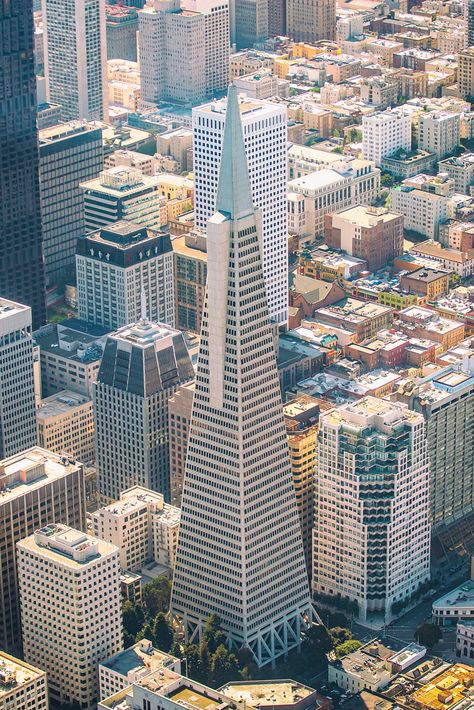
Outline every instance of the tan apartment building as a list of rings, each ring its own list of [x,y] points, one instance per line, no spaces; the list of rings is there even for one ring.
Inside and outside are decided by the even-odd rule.
[[[85,396],[69,390],[64,390],[42,400],[36,414],[37,423],[38,443],[40,447],[58,454],[65,452],[72,458],[86,464],[92,464],[94,460],[94,426],[92,400]]]
[[[199,333],[203,308],[207,275],[206,235],[203,231],[195,230],[172,240],[174,261],[175,301],[175,310],[176,326],[180,329]]]

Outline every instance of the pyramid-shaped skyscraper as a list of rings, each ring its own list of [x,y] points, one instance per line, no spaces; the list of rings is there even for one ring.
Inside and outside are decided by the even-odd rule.
[[[233,86],[229,93],[215,215],[208,221],[208,282],[202,325],[194,402],[188,447],[179,538],[171,605],[172,618],[182,623],[187,640],[198,640],[201,629],[211,613],[219,616],[232,648],[248,647],[261,667],[300,644],[300,632],[313,616],[291,470],[260,252],[260,216],[252,202],[237,93]]]

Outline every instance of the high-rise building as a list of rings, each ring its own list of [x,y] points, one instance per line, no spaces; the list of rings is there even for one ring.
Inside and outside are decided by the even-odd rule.
[[[104,498],[117,501],[121,492],[135,485],[140,485],[163,494],[166,501],[170,501],[168,430],[168,399],[180,385],[194,377],[194,371],[182,333],[166,325],[152,322],[145,318],[143,306],[142,318],[137,324],[124,327],[108,337],[94,390],[98,488]]]
[[[469,48],[474,45],[474,4],[473,0],[467,0],[464,4],[465,35],[465,46]]]
[[[36,114],[36,81],[33,51],[34,39],[32,0],[18,0],[0,4],[0,23],[2,27],[2,43],[0,49],[0,154],[0,292],[2,297],[26,304],[31,307],[34,328],[41,326],[46,320],[42,247]]]
[[[418,125],[418,147],[422,149],[435,154],[439,160],[451,155],[460,145],[460,113],[438,112],[427,112],[420,114]]]
[[[359,620],[364,621],[376,617],[382,625],[392,618],[393,603],[407,601],[430,576],[429,465],[425,423],[422,415],[411,411],[406,407],[372,397],[365,398],[321,414],[318,441],[315,512],[316,516],[313,545],[314,565],[313,587],[315,592],[344,598],[357,604]]]
[[[31,307],[0,298],[0,460],[36,445],[36,418],[34,362],[31,315]]]
[[[180,386],[170,399],[168,403],[169,421],[169,443],[171,504],[181,508],[181,502],[185,470],[187,447],[195,387],[195,382],[190,382]]]
[[[256,207],[261,208],[262,216],[262,257],[270,317],[278,323],[286,323],[288,308],[288,276],[287,253],[288,224],[287,207],[287,109],[281,105],[244,98],[239,104],[253,201]],[[193,166],[195,185],[195,218],[197,227],[204,229],[215,210],[219,171],[223,141],[224,126],[226,118],[226,101],[219,101],[193,109]]]
[[[76,121],[72,121],[39,131],[42,222],[46,279],[49,285],[54,285],[74,267],[74,257],[77,239],[85,232],[83,196],[80,183],[98,176],[103,167],[102,129],[94,125]]]
[[[95,461],[94,440],[94,422],[92,400],[87,396],[68,390],[64,390],[41,400],[36,413],[38,440],[38,445],[47,450],[61,455],[64,451],[69,456],[85,464],[93,465]]]
[[[0,709],[5,710],[48,710],[49,705],[48,700],[46,673],[12,656],[0,651]]]
[[[181,522],[171,604],[171,616],[183,625],[186,640],[197,638],[209,614],[218,614],[231,646],[249,648],[258,666],[265,665],[300,644],[300,632],[312,619],[313,613],[306,573],[300,526],[298,518],[262,264],[260,243],[261,213],[253,204],[236,87],[230,86],[215,214],[208,220],[208,286],[202,323],[195,392],[186,463]]]
[[[285,35],[286,31],[286,4],[285,0],[268,0],[268,32],[270,37],[281,36]]]
[[[247,48],[251,48],[256,44],[260,43],[267,39],[269,35],[269,0],[239,0],[235,5],[236,42],[237,49]]]
[[[68,121],[73,119],[102,120],[107,118],[106,31],[105,0],[42,0],[42,10],[44,34],[44,55],[48,102],[60,104],[62,120]]]
[[[408,115],[388,110],[368,116],[364,116],[362,124],[363,154],[365,159],[373,161],[378,168],[383,158],[392,155],[402,148],[407,151],[411,151],[411,117]]]
[[[106,7],[106,26],[107,58],[108,60],[117,58],[137,62],[137,49],[138,15],[136,9],[122,5],[114,5],[108,4]]]
[[[286,9],[287,19],[287,35],[297,42],[314,43],[320,40],[334,40],[336,32],[336,4],[335,0],[288,0]]]
[[[175,309],[176,325],[179,329],[199,333],[201,323],[207,275],[207,257],[206,252],[207,244],[206,235],[203,230],[194,230],[172,240],[174,264]]]
[[[26,662],[34,661],[47,672],[49,694],[58,703],[77,703],[85,710],[96,708],[99,697],[99,681],[98,664],[123,649],[119,554],[117,547],[66,525],[49,523],[17,544],[18,570],[23,646]]]
[[[227,0],[149,0],[139,15],[139,51],[141,75],[141,97],[143,101],[155,104],[163,99],[194,105],[225,90],[228,79],[229,55],[229,9]]]
[[[15,546],[18,541],[34,532],[37,528],[52,522],[62,522],[85,530],[85,519],[86,511],[83,467],[60,456],[35,447],[0,462],[0,545],[0,647],[5,648],[17,648],[21,646],[21,639],[16,567],[16,553]]]
[[[469,42],[469,46],[458,53],[458,92],[460,97],[464,99],[471,99],[474,95],[474,46],[470,46],[474,43],[474,35]],[[470,0],[465,4],[469,11],[469,25],[473,25],[470,31],[474,33],[474,2]]]
[[[175,320],[173,267],[173,252],[169,235],[128,221],[119,221],[82,237],[77,243],[76,262],[78,313],[82,320],[113,330],[138,321],[141,313],[141,301],[143,292],[146,300],[146,311],[151,320],[174,326]]]

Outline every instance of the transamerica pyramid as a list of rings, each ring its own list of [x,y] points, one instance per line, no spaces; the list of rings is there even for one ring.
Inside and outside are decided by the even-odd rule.
[[[248,647],[260,667],[300,644],[300,631],[312,622],[313,614],[291,470],[260,252],[260,212],[253,207],[236,87],[229,88],[215,215],[208,222],[207,250],[208,274],[193,408],[188,444],[180,528],[171,604],[172,619],[183,625],[186,641],[197,641],[208,616],[217,613],[227,634],[230,648]]]

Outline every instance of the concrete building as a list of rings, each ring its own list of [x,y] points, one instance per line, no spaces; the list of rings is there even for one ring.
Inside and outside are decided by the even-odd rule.
[[[293,680],[284,680],[238,681],[229,683],[218,690],[237,703],[244,701],[249,706],[258,710],[266,710],[271,707],[277,710],[304,710],[311,707],[320,710],[330,710],[331,701],[318,693],[312,688]]]
[[[17,583],[16,543],[39,527],[51,522],[62,522],[80,528],[85,528],[85,496],[83,467],[65,458],[39,448],[35,447],[3,460],[0,464],[0,518],[2,522],[0,529],[0,547],[2,551],[0,559],[0,644],[2,648],[14,649],[19,647],[21,642],[20,619]]]
[[[108,542],[119,548],[121,569],[134,572],[139,571],[147,562],[154,560],[157,564],[170,570],[174,568],[179,527],[180,509],[164,502],[163,495],[140,486],[135,486],[120,494],[119,500],[91,514],[93,535]]]
[[[34,332],[35,342],[40,346],[41,378],[42,395],[46,397],[64,390],[70,390],[92,398],[92,385],[97,377],[105,343],[107,331],[97,326],[92,326],[84,322],[74,319],[69,319],[63,324],[55,324],[51,323]]]
[[[460,622],[474,620],[474,580],[467,580],[433,602],[432,609],[433,622],[440,626],[445,626],[450,627],[455,626]]]
[[[255,45],[263,43],[269,36],[269,10],[270,0],[241,0],[235,3],[235,43],[238,50],[246,48],[251,48]]]
[[[18,453],[36,444],[35,398],[34,345],[32,334],[32,312],[30,307],[4,299],[0,297],[0,460]]]
[[[97,177],[103,167],[102,129],[94,124],[76,121],[71,121],[39,131],[40,175],[40,184],[45,267],[46,278],[49,285],[54,285],[74,267],[74,256],[77,239],[83,235],[85,228],[83,198],[80,183]]]
[[[438,343],[438,352],[446,350],[452,347],[463,340],[465,327],[461,322],[441,317],[436,311],[418,306],[411,306],[398,312],[398,325],[401,331],[410,337],[414,337],[431,340]]]
[[[0,650],[0,710],[48,710],[49,705],[46,673]]]
[[[445,270],[430,268],[422,268],[400,275],[400,288],[410,293],[415,293],[421,296],[425,296],[429,300],[433,300],[439,295],[448,293],[450,285],[451,276],[449,272]]]
[[[366,260],[369,271],[376,271],[385,267],[392,261],[403,253],[403,233],[404,219],[402,215],[392,212],[385,208],[380,208],[361,205],[336,213],[324,215],[324,242],[334,249],[340,249],[354,257]]]
[[[162,215],[160,208],[164,202],[160,193],[158,176],[150,177],[143,175],[138,170],[125,167],[114,167],[100,173],[99,177],[80,184],[83,192],[85,221],[86,230],[91,231],[120,220],[126,220],[157,230],[163,222]]]
[[[363,150],[363,154],[366,159],[374,162],[376,166],[380,167],[383,158],[392,155],[401,149],[411,151],[411,119],[409,115],[389,110],[386,111],[363,117],[362,124]]]
[[[448,197],[405,185],[390,188],[390,204],[393,211],[404,217],[404,228],[425,236],[429,239],[437,239],[440,225],[446,221]]]
[[[128,687],[133,683],[162,668],[167,668],[179,674],[181,673],[181,660],[154,648],[151,641],[144,639],[99,664],[100,697],[101,701]]]
[[[198,230],[194,230],[189,233],[172,240],[174,264],[175,309],[176,325],[179,329],[198,333],[200,329],[203,309],[207,274],[207,256],[206,252],[207,242],[205,232]]]
[[[44,35],[44,56],[48,103],[55,103],[61,105],[61,118],[66,121],[75,119],[98,120],[106,120],[108,115],[106,77],[106,33],[105,0],[64,0],[59,4],[54,0],[42,0],[42,12]]]
[[[435,154],[436,154],[438,161],[450,155],[460,146],[460,113],[438,112],[426,112],[419,115],[418,128],[418,147]]]
[[[141,97],[144,102],[155,104],[163,100],[169,100],[184,104],[195,105],[225,90],[228,81],[229,59],[229,4],[221,0],[147,0],[147,4],[139,13],[139,57],[141,72]]]
[[[175,322],[173,265],[173,251],[169,235],[129,221],[120,221],[83,236],[77,243],[76,260],[78,315],[84,321],[113,330],[138,321],[141,314],[143,294],[145,300],[146,314],[151,320],[165,323],[173,327]]]
[[[95,420],[98,484],[100,493],[106,500],[118,500],[120,492],[134,485],[140,485],[163,494],[167,502],[170,498],[168,431],[168,399],[180,385],[193,379],[194,371],[182,333],[166,325],[149,321],[143,312],[142,318],[138,323],[123,327],[108,337],[94,390]]]
[[[98,664],[123,649],[119,564],[119,553],[116,547],[65,525],[49,523],[17,544],[19,591],[24,655],[27,661],[34,659],[47,672],[49,693],[52,699],[60,703],[78,702],[84,710],[95,709],[99,696],[99,681]]]
[[[381,166],[382,170],[389,172],[396,178],[403,179],[413,177],[422,173],[430,172],[434,169],[436,162],[436,156],[432,153],[418,149],[411,151],[407,151],[403,149],[393,155],[384,157],[381,162]]]
[[[470,42],[468,47],[461,50],[458,54],[458,92],[460,97],[464,99],[469,99],[474,96],[474,49]],[[474,9],[473,4],[470,0],[466,5],[470,11],[469,15],[471,19],[470,21],[474,31]]]
[[[313,617],[288,449],[260,247],[261,212],[254,207],[237,92],[233,86],[229,92],[215,215],[207,223],[209,282],[204,309],[182,503],[182,513],[170,611],[173,618],[182,625],[186,640],[199,638],[208,615],[217,613],[231,645],[246,647],[260,667],[300,645],[300,633]]]
[[[458,621],[456,628],[456,655],[460,660],[468,663],[474,659],[474,619],[468,620],[467,619],[462,621]]]
[[[179,165],[180,171],[192,169],[192,162],[189,158],[190,149],[192,152],[192,141],[193,135],[192,131],[183,127],[182,127],[163,133],[157,135],[156,140],[156,148],[159,155],[167,156],[168,155],[174,158]]]
[[[447,173],[450,178],[454,180],[454,186],[457,193],[470,195],[470,188],[474,183],[474,154],[468,152],[456,157],[449,157],[439,163],[439,168],[440,172]]]
[[[136,9],[128,6],[107,4],[106,7],[106,32],[107,60],[114,59],[122,59],[137,62],[137,49],[138,15]]]
[[[325,215],[360,204],[368,204],[375,200],[380,193],[380,171],[365,161],[358,161],[354,160],[348,165],[341,166],[333,164],[331,168],[321,169],[288,182],[288,226],[290,234],[294,234],[308,242],[314,241],[315,236],[323,235]]]
[[[393,617],[392,604],[407,600],[430,576],[429,464],[424,417],[398,405],[372,397],[366,397],[321,415],[318,442],[314,540],[313,544],[314,566],[313,586],[316,593],[340,596],[356,603],[360,622],[373,621],[381,626]]]
[[[288,272],[287,255],[288,221],[286,200],[287,190],[287,113],[284,105],[260,102],[244,98],[239,104],[244,134],[244,140],[249,170],[253,201],[262,212],[262,229],[263,263],[270,315],[277,323],[285,323],[287,319],[287,294]],[[194,208],[196,227],[206,230],[207,220],[214,214],[226,111],[226,101],[219,101],[193,109],[193,143],[195,194]]]
[[[335,40],[336,30],[336,2],[332,0],[288,0],[286,9],[287,15],[287,35],[297,42],[302,42],[313,44],[320,40]]]
[[[189,431],[195,387],[194,381],[180,386],[168,401],[169,427],[170,484],[172,505],[180,507],[183,487]]]
[[[288,83],[281,80],[269,71],[258,74],[252,74],[235,78],[233,82],[239,91],[248,97],[259,100],[266,100],[276,96],[288,96]]]
[[[93,464],[95,459],[94,448],[94,421],[92,407],[92,400],[86,396],[65,389],[42,400],[36,412],[38,443],[40,447],[57,454],[67,453],[71,458],[86,464]]]

